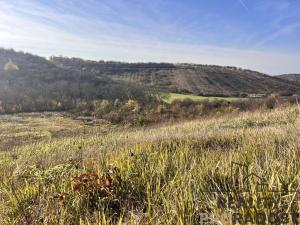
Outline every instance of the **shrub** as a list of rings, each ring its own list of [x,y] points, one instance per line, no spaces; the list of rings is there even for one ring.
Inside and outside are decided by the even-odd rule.
[[[117,124],[122,122],[122,118],[120,114],[121,113],[115,112],[112,112],[108,113],[109,114],[103,116],[103,118],[108,120],[109,121],[114,124]]]
[[[277,101],[275,96],[273,95],[271,95],[267,97],[265,101],[265,104],[268,109],[272,109],[275,108],[276,104],[276,100]]]
[[[134,112],[136,112],[140,110],[140,106],[138,102],[135,100],[130,99],[126,102],[126,106],[132,110]]]
[[[100,116],[104,114],[109,112],[112,108],[113,110],[114,104],[107,100],[101,100],[99,101],[94,101],[93,104],[93,111],[94,111],[96,115]]]
[[[116,167],[114,167],[101,175],[94,173],[86,173],[73,177],[73,183],[72,188],[75,195],[76,196],[72,195],[74,199],[70,199],[71,201],[75,200],[77,195],[79,198],[79,205],[83,208],[88,209],[89,212],[93,212],[95,210],[99,211],[106,212],[107,215],[120,217],[121,212],[121,208],[120,199],[124,191],[127,192],[122,187],[123,183],[119,169]]]
[[[13,63],[11,59],[4,65],[4,70],[7,71],[19,70],[19,67],[15,64]]]
[[[245,98],[249,95],[246,93],[240,93],[239,97],[240,96],[241,98]]]

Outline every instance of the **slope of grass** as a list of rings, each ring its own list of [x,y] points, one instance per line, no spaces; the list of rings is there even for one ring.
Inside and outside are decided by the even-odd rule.
[[[136,83],[143,84],[147,86],[149,85],[162,92],[191,93],[195,95],[220,95],[235,96],[244,93],[266,93],[273,92],[280,93],[289,90],[293,93],[299,92],[299,86],[265,74],[239,68],[208,65],[182,64],[150,63],[129,63],[107,62],[99,62],[79,59],[58,57],[53,57],[51,61],[55,64],[66,69],[70,69],[82,72],[83,66],[88,73],[97,74],[106,74],[113,79],[130,81]]]
[[[8,151],[14,147],[18,145],[23,145],[29,143],[34,143],[42,141],[50,141],[54,139],[59,139],[67,137],[73,137],[78,136],[83,137],[87,136],[91,134],[102,134],[107,132],[112,129],[112,126],[108,124],[101,120],[101,126],[87,126],[85,122],[81,120],[75,120],[61,113],[23,113],[25,114],[7,115],[0,115],[0,144],[0,151]]]
[[[209,100],[222,100],[231,101],[240,100],[240,98],[228,97],[215,97],[199,96],[190,94],[186,94],[170,93],[166,93],[162,95],[163,100],[168,103],[172,103],[175,100],[179,100],[190,99],[195,101],[208,99]]]
[[[204,211],[215,215],[221,224],[229,224],[228,220],[232,208],[218,208],[218,199],[226,199],[226,193],[211,191],[225,189],[232,194],[232,204],[236,206],[239,201],[236,194],[244,184],[240,179],[241,172],[231,174],[231,162],[240,162],[248,165],[250,172],[254,172],[264,178],[270,188],[279,187],[298,188],[300,180],[300,164],[298,159],[300,155],[300,124],[298,108],[283,108],[272,111],[261,111],[249,113],[243,113],[238,116],[225,115],[221,118],[188,122],[154,128],[110,132],[102,135],[92,129],[88,136],[80,135],[68,136],[56,139],[50,139],[24,143],[4,152],[0,152],[0,224],[199,224]],[[254,180],[251,184],[250,198],[257,199],[260,194],[264,197],[275,197],[288,203],[292,203],[292,196],[279,193],[256,192]],[[280,201],[277,205],[271,205],[266,208],[251,208],[250,215],[254,216],[255,211],[260,210],[265,214],[277,207],[283,210],[298,210],[296,206],[291,207]],[[245,216],[247,206],[243,205],[234,209]],[[13,134],[13,129],[7,130]],[[50,128],[43,127],[44,131]]]

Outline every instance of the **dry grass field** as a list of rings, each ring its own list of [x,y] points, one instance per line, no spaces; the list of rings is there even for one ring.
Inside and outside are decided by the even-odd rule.
[[[80,121],[71,119],[59,114],[25,114],[13,116],[0,116],[0,224],[148,224],[201,224],[203,213],[214,216],[215,224],[228,224],[233,212],[254,219],[258,211],[267,216],[271,211],[294,213],[299,212],[298,204],[293,204],[297,196],[289,190],[299,190],[300,174],[300,128],[299,107],[284,107],[271,110],[228,114],[221,117],[146,128],[140,128],[128,130],[115,128],[108,125],[89,126]],[[242,168],[232,172],[233,163],[240,163],[248,169],[249,174],[255,174],[263,179],[269,189],[278,188],[286,192],[257,191],[255,178],[248,181],[250,190],[246,193],[242,191],[245,186]],[[277,200],[276,204],[263,205],[258,201],[261,197]],[[256,204],[251,205],[250,201],[241,201],[241,196]],[[225,207],[220,207],[220,200],[226,202]],[[290,221],[295,218],[288,214]]]

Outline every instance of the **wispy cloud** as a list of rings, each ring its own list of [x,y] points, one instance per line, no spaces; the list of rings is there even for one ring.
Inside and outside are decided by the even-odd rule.
[[[272,74],[289,73],[300,71],[299,55],[284,53],[250,50],[246,48],[240,49],[209,44],[180,41],[181,37],[187,38],[188,35],[180,36],[179,30],[190,35],[195,34],[193,30],[199,29],[199,36],[202,32],[210,32],[211,23],[202,27],[197,22],[184,28],[178,28],[184,18],[176,18],[172,24],[167,22],[169,18],[157,18],[152,14],[159,8],[152,8],[148,14],[142,11],[141,6],[137,5],[133,11],[120,0],[112,1],[104,1],[87,0],[83,2],[79,10],[74,1],[64,1],[52,0],[54,6],[50,7],[37,0],[30,0],[26,1],[16,0],[12,3],[4,0],[0,0],[0,46],[22,50],[45,56],[56,55],[72,56],[98,60],[102,59],[134,62],[138,61],[175,62],[187,62],[209,64],[230,65],[252,69]],[[177,37],[173,39],[161,38],[158,33]],[[260,43],[263,44],[275,37],[271,35]],[[145,22],[132,24],[134,20],[141,19]],[[110,15],[123,14],[117,19]],[[211,16],[207,16],[207,22],[211,20]],[[161,1],[153,1],[160,5]]]
[[[238,0],[240,3],[244,8],[245,9],[248,11],[249,9],[243,0]]]
[[[291,33],[295,30],[300,28],[300,22],[296,22],[282,27],[271,33],[267,35],[254,46],[259,47],[260,47],[267,43],[277,39],[279,37],[283,35],[285,35]]]
[[[290,50],[291,48],[299,53],[300,48],[295,47],[300,44],[293,38],[300,35],[300,21],[299,23],[300,15],[300,4],[295,1],[285,0],[287,1],[275,0],[266,0],[255,3],[253,8],[259,13],[265,15],[263,18],[265,22],[264,28],[258,32],[253,36],[254,48],[263,48],[267,46],[275,46],[275,50],[278,45],[287,46]]]

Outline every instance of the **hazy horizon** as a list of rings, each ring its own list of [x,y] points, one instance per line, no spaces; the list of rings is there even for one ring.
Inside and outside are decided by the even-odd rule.
[[[72,58],[76,58],[89,61],[93,61],[97,62],[102,61],[107,62],[126,63],[159,63],[157,64],[162,63],[178,65],[182,64],[201,65],[216,66],[235,67],[246,70],[252,70],[254,71],[264,73],[261,71],[255,70],[251,68],[240,67],[233,65],[210,64],[206,64],[189,62],[177,62],[157,61],[131,61],[113,60],[105,59],[107,60],[94,58],[95,59],[74,56],[58,55],[43,55],[35,54],[31,52],[22,50],[23,49],[5,48],[4,48],[0,46],[0,49],[9,50],[13,50],[17,52],[21,52],[31,54],[37,56],[42,57],[48,60],[50,60],[51,57],[61,57]],[[266,72],[266,75],[276,76],[277,75],[298,74],[296,71],[296,73],[292,73],[274,74],[267,74]]]
[[[300,73],[300,42],[298,38],[300,34],[300,2],[289,0],[284,1],[278,0],[231,0],[221,3],[215,0],[210,2],[190,0],[184,2],[178,1],[165,1],[155,0],[150,2],[133,0],[125,2],[121,0],[105,1],[88,0],[83,2],[78,0],[63,1],[27,0],[29,1],[13,0],[9,2],[0,0],[0,47],[11,48],[46,57],[58,55],[94,60],[133,62],[156,62],[205,64],[227,66],[234,66],[254,70],[272,75],[295,73]]]

